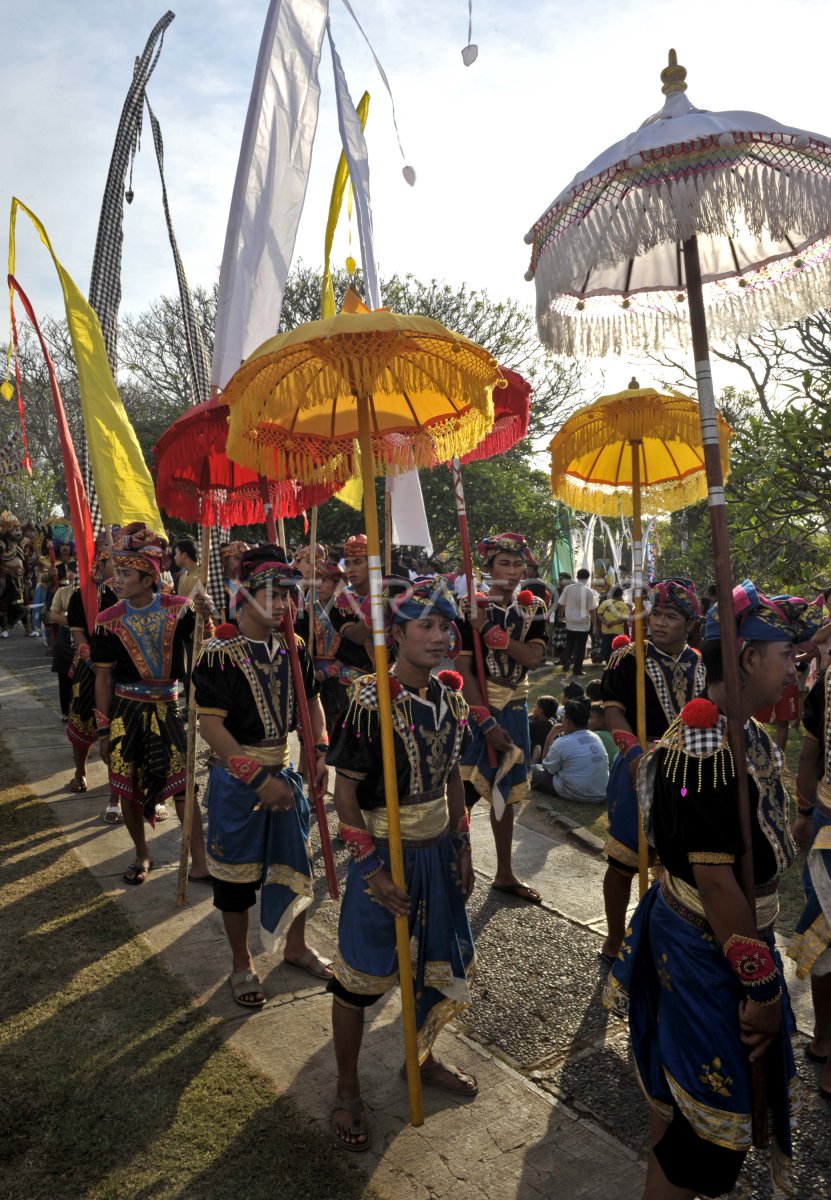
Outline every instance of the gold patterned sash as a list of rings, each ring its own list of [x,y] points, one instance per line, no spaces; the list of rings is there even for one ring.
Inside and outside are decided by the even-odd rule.
[[[419,803],[409,803],[400,807],[401,838],[404,846],[417,847],[426,843],[434,843],[446,834],[449,822],[447,798],[444,792],[439,796]],[[377,843],[383,844],[389,840],[389,826],[386,807],[363,810],[362,814],[368,831]]]
[[[700,928],[710,928],[703,908],[698,890],[664,869],[661,878],[661,886],[663,897],[675,912],[690,923]],[[765,932],[772,927],[778,915],[779,909],[778,889],[768,893],[756,895],[756,924],[759,932]]]
[[[288,762],[288,747],[286,741],[278,739],[268,739],[255,745],[240,744],[241,753],[253,759],[260,765],[269,767],[284,768]],[[225,762],[217,756],[212,754],[209,759],[209,765],[226,766]]]
[[[519,703],[527,701],[529,687],[527,677],[515,688],[488,680],[487,688],[488,692],[488,703],[490,708],[499,711],[503,710],[510,702]]]

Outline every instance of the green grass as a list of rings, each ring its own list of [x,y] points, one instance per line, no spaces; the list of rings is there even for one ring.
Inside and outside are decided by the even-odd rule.
[[[0,835],[3,887],[0,897],[0,942],[4,969],[0,997],[0,1194],[4,1200],[151,1200],[380,1200],[379,1193],[322,1137],[317,1127],[223,1042],[220,1022],[195,1007],[187,993],[155,960],[149,943],[133,929],[114,901],[106,897],[63,838],[47,805],[32,795],[0,743]]]

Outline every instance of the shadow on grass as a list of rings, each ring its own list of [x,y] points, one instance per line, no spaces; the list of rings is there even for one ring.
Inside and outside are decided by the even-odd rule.
[[[0,844],[44,850],[29,857],[29,871],[4,884],[0,921],[4,965],[0,1009],[0,1193],[7,1200],[139,1197],[227,1200],[238,1197],[290,1200],[336,1196],[349,1200],[377,1196],[290,1102],[277,1097],[267,1080],[225,1045],[220,1022],[194,1008],[187,993],[157,962],[143,936],[137,934],[114,900],[104,895],[71,849],[57,845],[52,812],[21,788],[8,756],[0,747],[0,770],[7,785],[0,799]]]

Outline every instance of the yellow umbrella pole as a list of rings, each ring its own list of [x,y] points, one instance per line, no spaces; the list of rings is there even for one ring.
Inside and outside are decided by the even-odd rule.
[[[201,614],[196,613],[191,662],[191,676],[188,698],[186,769],[186,784],[176,902],[179,907],[184,906],[186,895],[191,832],[195,802],[196,701],[192,673],[203,641],[204,619]],[[205,524],[202,528],[200,565],[199,570],[201,584],[206,585],[210,553],[211,527]]]
[[[643,599],[641,594],[643,585],[643,560],[640,481],[640,465],[641,441],[630,442],[632,470],[632,499],[633,521],[632,530],[633,552],[633,582],[635,613],[634,617],[636,657],[636,733],[642,748],[646,750],[645,679],[645,640]],[[648,849],[642,812],[638,803],[638,862],[639,896],[643,896],[647,888],[648,878]]]
[[[404,891],[405,882],[391,708],[388,655],[384,627],[379,527],[374,485],[374,456],[371,442],[369,399],[356,393],[368,558],[373,641],[389,836],[392,881]],[[421,1126],[424,1122],[418,1049],[408,919],[398,916],[395,921],[410,1117],[412,1126]]]

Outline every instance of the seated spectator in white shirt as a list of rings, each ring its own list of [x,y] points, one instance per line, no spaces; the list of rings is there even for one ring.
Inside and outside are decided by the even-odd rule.
[[[583,700],[567,700],[562,722],[563,732],[551,744],[541,764],[531,767],[531,786],[537,790],[573,801],[592,803],[605,802],[609,772],[608,757],[601,739],[587,728],[591,711],[590,702]]]

